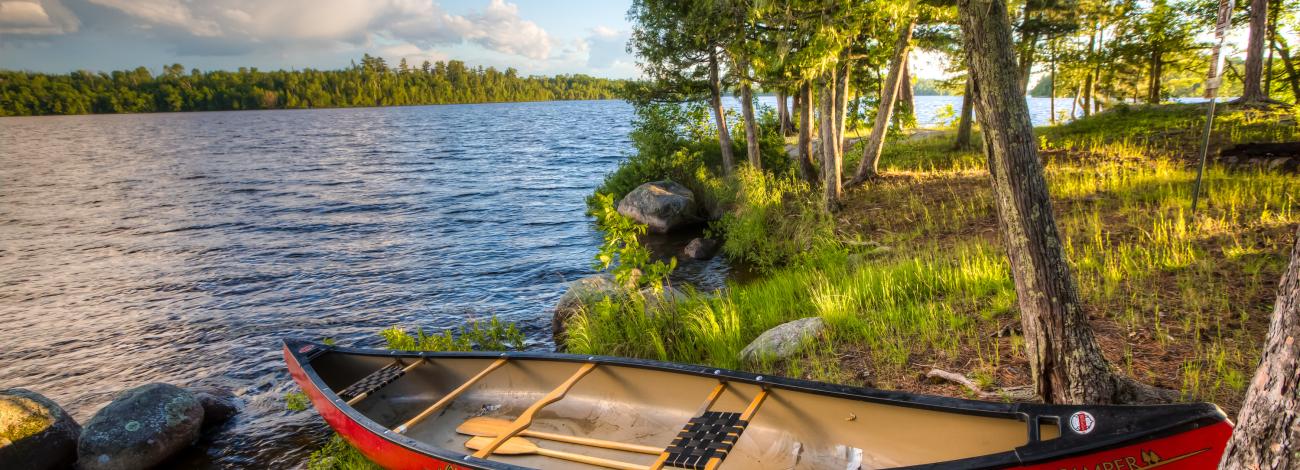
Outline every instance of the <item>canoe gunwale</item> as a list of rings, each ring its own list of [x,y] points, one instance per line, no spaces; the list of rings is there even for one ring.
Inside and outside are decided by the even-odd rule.
[[[831,384],[696,365],[630,358],[537,352],[436,352],[381,350],[328,345],[303,340],[283,339],[285,354],[293,357],[317,391],[341,413],[373,434],[407,449],[456,465],[485,470],[530,470],[526,467],[479,458],[428,444],[385,428],[350,406],[329,387],[310,365],[310,360],[327,352],[399,359],[502,359],[519,359],[628,367],[714,378],[724,382],[733,382],[853,400],[948,413],[1018,420],[1025,424],[1028,442],[1011,450],[968,458],[899,468],[904,469],[938,469],[1003,468],[1048,462],[1164,438],[1226,421],[1226,417],[1218,407],[1207,403],[1164,405],[1099,406],[1095,405],[1057,405],[1030,403],[998,403]],[[1045,441],[1038,440],[1040,418],[1062,419],[1078,411],[1089,412],[1099,420],[1142,425],[1087,437],[1074,434],[1061,422],[1059,437]],[[306,345],[314,346],[305,354],[299,352]]]

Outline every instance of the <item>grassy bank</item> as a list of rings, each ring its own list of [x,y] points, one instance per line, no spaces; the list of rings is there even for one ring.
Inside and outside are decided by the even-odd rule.
[[[1014,292],[999,237],[983,157],[978,150],[953,151],[951,132],[918,139],[897,139],[887,145],[882,161],[885,178],[848,191],[843,211],[822,215],[796,185],[779,176],[742,175],[728,183],[736,195],[731,215],[714,229],[727,235],[727,256],[758,260],[768,269],[760,279],[717,292],[698,292],[652,316],[641,315],[640,299],[598,304],[573,325],[571,349],[581,353],[624,355],[745,369],[840,383],[962,396],[966,389],[923,381],[917,377],[932,367],[963,372],[985,386],[1024,386],[1030,379],[1018,326]],[[1119,109],[1066,125],[1038,130],[1060,230],[1097,332],[1109,358],[1140,380],[1181,391],[1184,400],[1212,400],[1234,414],[1257,359],[1293,225],[1300,221],[1300,184],[1295,176],[1260,169],[1211,166],[1206,175],[1205,203],[1197,216],[1190,215],[1190,189],[1196,174],[1190,165],[1204,109],[1193,104]],[[1227,109],[1216,119],[1215,145],[1297,139],[1296,109]],[[829,327],[823,338],[808,341],[793,360],[745,364],[737,353],[760,333],[782,322],[820,315]],[[860,150],[852,149],[845,167],[853,168]]]

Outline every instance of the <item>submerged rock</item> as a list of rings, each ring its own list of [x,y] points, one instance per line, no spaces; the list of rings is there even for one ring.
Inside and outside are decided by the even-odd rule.
[[[56,403],[37,393],[21,388],[0,390],[0,469],[26,469],[39,470],[68,468],[76,461],[77,440],[81,432],[81,426]]]
[[[666,233],[678,227],[698,222],[698,210],[693,193],[687,188],[677,183],[669,181],[660,181],[642,184],[627,194],[619,203],[617,209],[619,213],[648,226],[648,231],[656,233]]]
[[[558,350],[563,350],[567,331],[567,323],[571,318],[579,313],[590,303],[596,302],[606,296],[621,295],[622,290],[611,273],[602,273],[585,277],[569,283],[566,291],[557,303],[553,315],[552,325],[554,341]]]
[[[719,241],[714,239],[702,238],[693,238],[684,248],[683,254],[693,259],[704,260],[712,258],[716,253],[720,245]]]
[[[118,395],[112,402],[96,413],[86,425],[77,447],[79,468],[86,470],[120,470],[149,468],[160,464],[195,441],[199,436],[204,416],[204,408],[191,392],[169,384],[153,383],[134,388]]]
[[[204,411],[202,427],[208,428],[220,425],[239,413],[239,399],[229,390],[217,387],[205,386],[187,389],[197,399]]]
[[[788,358],[797,352],[804,338],[819,336],[826,326],[821,317],[808,317],[779,325],[764,332],[743,349],[740,354],[742,361],[751,363],[760,361],[765,358],[779,360]]]

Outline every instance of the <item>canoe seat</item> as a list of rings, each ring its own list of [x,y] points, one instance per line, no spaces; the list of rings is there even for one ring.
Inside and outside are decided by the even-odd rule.
[[[350,401],[354,398],[366,395],[385,386],[399,378],[405,374],[406,370],[401,363],[395,362],[370,374],[356,382],[339,392],[339,396],[345,400]]]
[[[724,460],[749,422],[741,419],[742,413],[709,411],[690,419],[666,450],[668,455],[664,465],[680,468],[703,470],[712,459]]]

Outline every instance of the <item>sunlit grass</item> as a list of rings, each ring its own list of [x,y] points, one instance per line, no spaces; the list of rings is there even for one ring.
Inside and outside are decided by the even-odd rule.
[[[1012,326],[1018,322],[1014,293],[998,231],[982,152],[952,150],[952,133],[888,143],[881,160],[885,178],[849,192],[845,209],[833,217],[835,242],[808,247],[758,280],[710,293],[692,293],[688,300],[654,316],[643,315],[636,299],[598,305],[571,329],[578,352],[635,356],[779,373],[834,382],[926,390],[914,377],[927,367],[961,370],[983,385],[1018,385],[1028,381],[1021,339]],[[1193,216],[1189,203],[1196,169],[1191,164],[1205,108],[1191,104],[1117,110],[1059,127],[1039,129],[1046,172],[1063,243],[1109,359],[1139,379],[1180,390],[1186,400],[1214,400],[1231,410],[1236,407],[1257,357],[1274,290],[1289,247],[1289,228],[1300,222],[1300,177],[1257,168],[1208,167],[1200,211]],[[1216,120],[1215,145],[1300,138],[1295,108],[1227,109]],[[744,364],[737,353],[762,332],[782,322],[819,315],[829,326],[822,338],[806,340],[797,359]],[[762,243],[754,242],[780,225],[755,223],[743,236],[739,255]],[[759,202],[740,196],[741,211],[762,204],[762,212],[791,207],[766,192]],[[846,168],[854,168],[860,149],[846,151]]]

